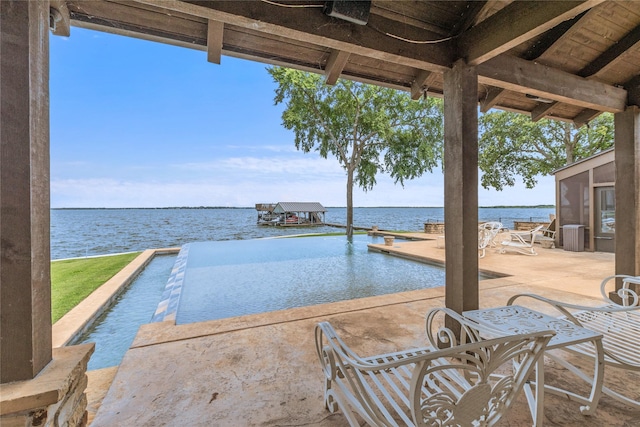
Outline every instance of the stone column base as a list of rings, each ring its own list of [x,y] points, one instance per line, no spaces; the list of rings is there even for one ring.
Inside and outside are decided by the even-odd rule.
[[[95,348],[94,343],[53,349],[53,360],[32,380],[0,384],[0,426],[49,426],[53,427],[64,426],[85,426],[87,422],[87,401],[85,391],[87,384],[86,370],[89,359]]]

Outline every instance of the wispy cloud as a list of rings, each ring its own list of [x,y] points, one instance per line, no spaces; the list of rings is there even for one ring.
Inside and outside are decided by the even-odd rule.
[[[179,206],[252,206],[256,203],[284,201],[318,201],[327,206],[346,206],[346,180],[342,175],[329,179],[310,176],[305,180],[281,180],[276,182],[265,180],[238,179],[234,181],[225,181],[217,179],[205,180],[178,180],[167,182],[155,180],[139,181],[108,179],[97,179],[53,180],[51,186],[52,207],[156,207]],[[387,176],[379,176],[377,185],[369,193],[357,188],[354,189],[354,206],[443,206],[444,192],[441,173],[433,173],[405,183],[405,187],[396,184]],[[480,206],[513,205],[553,204],[553,178],[542,180],[538,189],[548,188],[548,196],[540,197],[541,192],[518,187],[499,192],[479,189]]]
[[[346,175],[335,159],[323,159],[319,157],[307,157],[234,157],[221,159],[208,162],[191,162],[172,165],[172,168],[184,171],[193,171],[223,173],[227,174],[231,173],[235,176],[245,174],[252,177],[274,178],[278,177],[285,179],[292,177],[306,179],[321,177],[338,177]]]

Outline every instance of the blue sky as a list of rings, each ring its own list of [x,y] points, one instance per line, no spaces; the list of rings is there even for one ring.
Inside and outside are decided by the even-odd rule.
[[[281,114],[285,106],[273,104],[275,85],[266,70],[267,65],[223,56],[221,65],[207,63],[205,52],[82,29],[73,27],[69,38],[51,36],[50,84],[51,128],[51,207],[95,207],[252,206],[256,203],[286,201],[318,201],[327,206],[346,206],[346,176],[334,158],[322,159],[318,154],[295,151],[293,133],[281,127]],[[377,176],[378,185],[371,191],[354,190],[354,206],[443,206],[443,174],[438,170],[399,186],[386,175]],[[479,189],[479,201],[481,206],[554,204],[553,177],[544,177],[535,189],[527,190],[522,185],[499,192]]]

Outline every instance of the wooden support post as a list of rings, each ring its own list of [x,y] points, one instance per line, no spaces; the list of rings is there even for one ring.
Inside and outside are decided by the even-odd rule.
[[[0,383],[33,379],[52,359],[50,258],[49,141],[49,1],[2,0],[0,6],[0,155]]]
[[[463,60],[458,60],[452,68],[444,73],[444,113],[445,135],[444,158],[444,180],[445,192],[444,197],[446,268],[446,279],[445,302],[446,306],[458,312],[477,309],[479,304],[478,293],[478,106],[478,80],[476,67],[466,65]]]
[[[615,216],[616,222],[615,249],[615,270],[616,274],[640,275],[640,106],[629,106],[625,112],[615,114],[615,158],[616,174],[615,193],[616,211]]]

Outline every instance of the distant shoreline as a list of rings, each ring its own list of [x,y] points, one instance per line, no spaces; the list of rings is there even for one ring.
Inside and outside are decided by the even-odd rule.
[[[255,209],[255,206],[241,207],[217,206],[183,207],[175,206],[177,207],[114,207],[110,208],[104,207],[71,207],[51,208],[51,210],[166,210],[185,209],[189,210],[194,209]],[[479,206],[479,208],[488,209],[529,209],[544,208],[546,209],[555,208],[555,205],[500,205],[498,206]],[[364,207],[358,206],[354,206],[354,208],[361,209],[374,209],[397,208],[412,208],[417,209],[421,208],[436,209],[443,209],[443,206],[370,206]],[[329,206],[326,208],[336,208],[345,209],[345,206]]]

